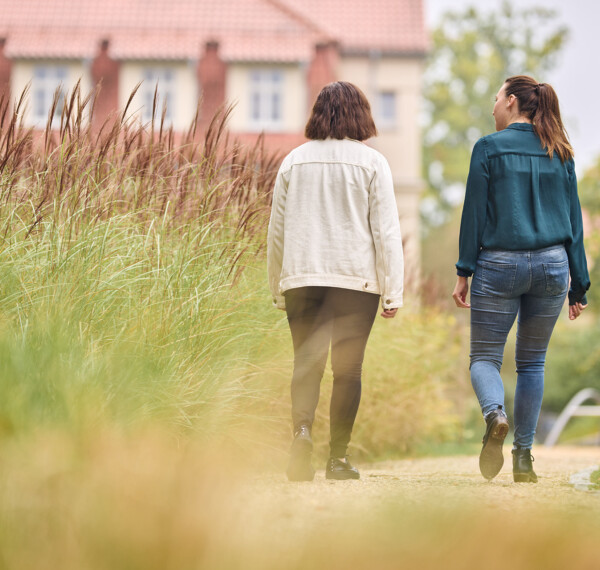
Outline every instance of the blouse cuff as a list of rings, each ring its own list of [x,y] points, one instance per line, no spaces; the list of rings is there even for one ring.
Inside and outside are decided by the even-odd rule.
[[[569,303],[570,306],[578,303],[587,304],[587,299],[586,294],[587,288],[581,287],[576,290],[570,289],[568,293]]]

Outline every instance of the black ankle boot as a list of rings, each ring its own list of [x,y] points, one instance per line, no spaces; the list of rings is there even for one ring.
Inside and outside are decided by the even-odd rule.
[[[349,463],[348,456],[346,456],[344,461],[337,458],[330,457],[327,463],[326,470],[326,479],[344,480],[353,479],[359,479],[360,475],[358,470]]]
[[[302,425],[294,432],[294,439],[291,446],[289,463],[286,473],[290,481],[313,481],[315,473],[311,463],[311,459],[313,444],[309,427],[306,425]]]
[[[529,449],[518,448],[512,450],[513,458],[513,477],[515,482],[524,482],[537,483],[538,479],[536,474],[533,469],[532,463],[534,459],[531,455],[531,450]]]
[[[483,444],[479,459],[479,463],[480,471],[486,479],[492,479],[499,473],[504,463],[502,448],[504,440],[508,432],[509,426],[507,418],[501,406],[497,409],[487,414],[485,418],[486,424],[486,431],[483,438]]]

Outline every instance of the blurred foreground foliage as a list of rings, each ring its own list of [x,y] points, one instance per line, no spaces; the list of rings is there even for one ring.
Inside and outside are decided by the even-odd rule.
[[[487,569],[595,570],[598,565],[599,500],[597,494],[585,494],[567,488],[564,480],[539,457],[535,467],[543,478],[538,486],[511,484],[506,473],[500,481],[488,482],[478,476],[474,457],[472,472],[462,471],[469,463],[407,462],[396,472],[389,466],[376,469],[359,481],[343,482],[326,481],[320,473],[313,483],[289,483],[280,477],[247,468],[245,455],[228,456],[221,451],[188,441],[176,445],[164,432],[151,429],[128,434],[87,432],[76,438],[43,429],[22,440],[0,440],[0,551],[2,567],[8,570],[235,570],[378,569],[460,570],[478,568],[485,559]],[[490,556],[490,537],[504,545],[503,556]]]

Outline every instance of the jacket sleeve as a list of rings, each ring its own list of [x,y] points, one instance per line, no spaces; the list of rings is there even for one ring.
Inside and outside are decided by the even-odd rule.
[[[382,299],[382,305],[384,309],[400,308],[403,304],[403,291],[404,265],[402,239],[397,204],[395,198],[393,181],[390,168],[386,160],[382,157],[376,168],[369,191],[369,207],[370,225],[375,247],[377,273]]]
[[[459,239],[459,259],[456,265],[458,275],[471,276],[475,271],[486,222],[489,182],[489,170],[486,151],[485,139],[481,138],[475,145],[473,149],[471,159],[462,214]]]
[[[284,231],[285,211],[287,191],[287,183],[284,170],[284,164],[282,164],[277,175],[273,195],[270,219],[268,228],[267,243],[267,264],[269,284],[274,306],[279,309],[285,310],[285,299],[280,289],[280,281],[283,261],[284,241]]]
[[[568,296],[570,305],[580,302],[587,303],[585,295],[590,286],[590,282],[583,240],[583,225],[581,209],[577,189],[577,180],[573,162],[571,160],[567,166],[569,181],[569,196],[570,218],[572,234],[572,241],[566,243],[565,246],[569,262],[569,267],[571,278],[571,284]]]

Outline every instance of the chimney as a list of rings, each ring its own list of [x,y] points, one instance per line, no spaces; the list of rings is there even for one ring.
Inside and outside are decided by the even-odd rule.
[[[219,55],[219,43],[215,40],[206,42],[204,52],[199,62],[197,71],[201,95],[201,101],[200,118],[199,123],[202,130],[207,128],[217,110],[225,101],[226,64],[221,59]]]
[[[0,99],[4,97],[8,98],[10,101],[11,93],[10,87],[11,85],[11,79],[12,61],[5,56],[4,50],[6,43],[6,38],[0,36]]]
[[[109,39],[103,39],[100,43],[98,52],[92,63],[91,70],[92,80],[95,86],[101,86],[96,95],[94,111],[94,115],[92,118],[92,126],[95,130],[99,130],[105,122],[107,118],[118,111],[119,105],[119,76],[120,66],[119,62],[112,59],[109,54]]]
[[[309,98],[310,109],[311,108],[319,93],[324,86],[332,82],[336,81],[339,58],[339,54],[338,45],[334,42],[328,42],[326,43],[320,43],[315,46],[315,50],[314,57],[309,67],[307,74],[307,79]]]

